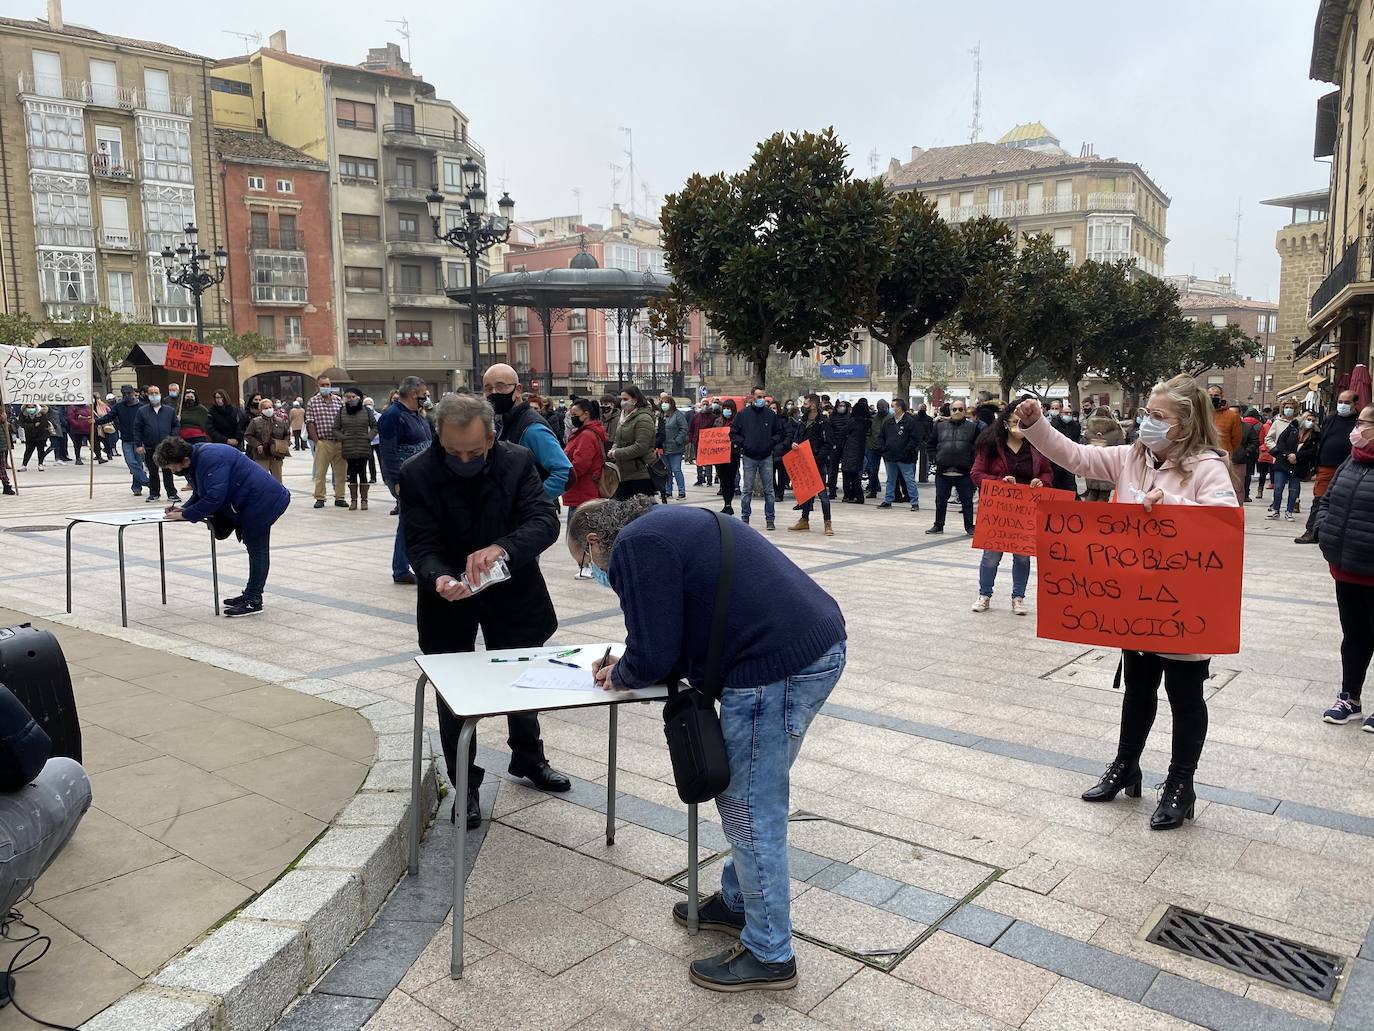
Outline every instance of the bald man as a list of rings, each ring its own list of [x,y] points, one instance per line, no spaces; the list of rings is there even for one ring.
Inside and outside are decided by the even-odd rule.
[[[490,366],[483,378],[483,393],[495,412],[497,439],[524,447],[531,451],[546,495],[556,502],[571,480],[571,464],[545,418],[525,400],[518,375],[511,366],[504,364]]]

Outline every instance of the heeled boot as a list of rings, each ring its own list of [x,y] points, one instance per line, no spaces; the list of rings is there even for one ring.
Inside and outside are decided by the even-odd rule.
[[[356,512],[358,504],[358,485],[351,482],[348,486],[349,498],[348,509]]]
[[[360,509],[364,511],[368,510],[369,498],[369,491],[370,483],[364,482],[359,485],[360,497],[360,501],[359,505]]]
[[[1157,807],[1150,820],[1150,829],[1155,830],[1167,830],[1179,828],[1186,821],[1194,818],[1196,796],[1191,774],[1176,774],[1171,771],[1164,783],[1159,786],[1161,793]]]
[[[1089,802],[1109,802],[1114,800],[1123,790],[1128,797],[1139,798],[1142,793],[1142,774],[1137,760],[1116,759],[1109,765],[1100,781],[1081,795],[1082,800]]]

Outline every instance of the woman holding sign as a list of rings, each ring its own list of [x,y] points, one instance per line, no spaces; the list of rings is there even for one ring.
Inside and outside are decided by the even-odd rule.
[[[994,479],[1038,487],[1053,479],[1053,470],[1049,460],[1025,440],[1019,416],[1008,406],[999,411],[993,424],[979,436],[975,443],[975,457],[971,475],[975,490],[980,490],[983,480]],[[979,595],[972,607],[973,612],[988,612],[1003,552],[984,550],[979,568]],[[1011,608],[1015,615],[1027,615],[1025,600],[1031,565],[1030,555],[1012,554]]]
[[[1138,441],[1131,445],[1104,447],[1075,444],[1049,426],[1036,399],[1025,400],[1015,409],[1028,441],[1056,465],[1087,478],[1112,481],[1118,502],[1136,502],[1148,512],[1156,505],[1206,505],[1236,507],[1238,503],[1226,453],[1220,450],[1210,399],[1191,377],[1181,375],[1155,386],[1143,415]],[[1168,775],[1149,827],[1156,830],[1176,829],[1193,816],[1195,797],[1193,779],[1206,738],[1209,717],[1202,691],[1209,674],[1210,655],[1180,655],[1124,650],[1122,658],[1124,692],[1118,752],[1100,782],[1081,796],[1088,802],[1112,802],[1123,789],[1131,797],[1140,797],[1142,776],[1139,761],[1156,714],[1158,688],[1162,679],[1173,714],[1172,752]]]

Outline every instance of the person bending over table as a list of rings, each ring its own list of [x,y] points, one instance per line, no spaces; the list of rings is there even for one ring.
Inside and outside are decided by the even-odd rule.
[[[539,555],[559,539],[559,517],[540,477],[532,453],[524,447],[496,440],[493,406],[477,395],[449,394],[436,407],[436,435],[428,448],[405,462],[400,471],[399,496],[407,558],[417,577],[417,626],[420,650],[426,654],[473,651],[479,627],[487,650],[541,647],[557,629],[557,618],[538,564]],[[509,714],[510,773],[545,791],[569,791],[572,782],[551,767],[544,755],[537,713]],[[457,719],[436,694],[442,744],[449,781],[456,784]],[[475,734],[470,752],[466,818],[469,829],[480,825],[478,790],[485,772],[476,763]],[[460,578],[476,583],[500,561],[505,561],[511,577],[472,594]],[[456,818],[457,799],[450,818]]]
[[[699,926],[740,936],[740,945],[690,964],[690,980],[710,990],[787,989],[798,983],[791,931],[787,838],[790,770],[809,726],[841,676],[846,660],[846,624],[837,603],[806,574],[755,530],[731,520],[735,545],[734,582],[742,587],[731,592],[721,669],[720,721],[732,779],[716,802],[733,854],[723,863],[721,891],[701,903]],[[608,690],[644,688],[678,674],[697,686],[703,682],[721,560],[720,532],[715,514],[700,509],[655,506],[651,497],[623,501],[595,500],[582,504],[568,524],[567,545],[579,568],[616,592],[624,612],[628,638],[623,656],[593,663],[597,681]],[[742,586],[769,584],[769,596],[788,598],[786,605],[760,604],[756,593]],[[687,902],[674,906],[674,919],[687,924]]]
[[[224,613],[228,618],[262,613],[262,600],[270,565],[270,530],[290,504],[290,493],[271,473],[235,447],[214,443],[193,444],[179,437],[168,437],[158,444],[153,458],[159,467],[186,476],[193,484],[193,495],[183,508],[167,507],[164,520],[196,522],[211,520],[218,538],[227,537],[229,532],[236,532],[248,552],[249,573],[243,594],[225,601]]]

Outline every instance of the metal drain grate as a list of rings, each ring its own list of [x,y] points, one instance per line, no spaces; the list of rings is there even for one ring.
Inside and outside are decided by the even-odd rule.
[[[1174,951],[1206,961],[1324,1001],[1331,1000],[1345,964],[1344,958],[1300,943],[1171,905],[1145,940]]]

